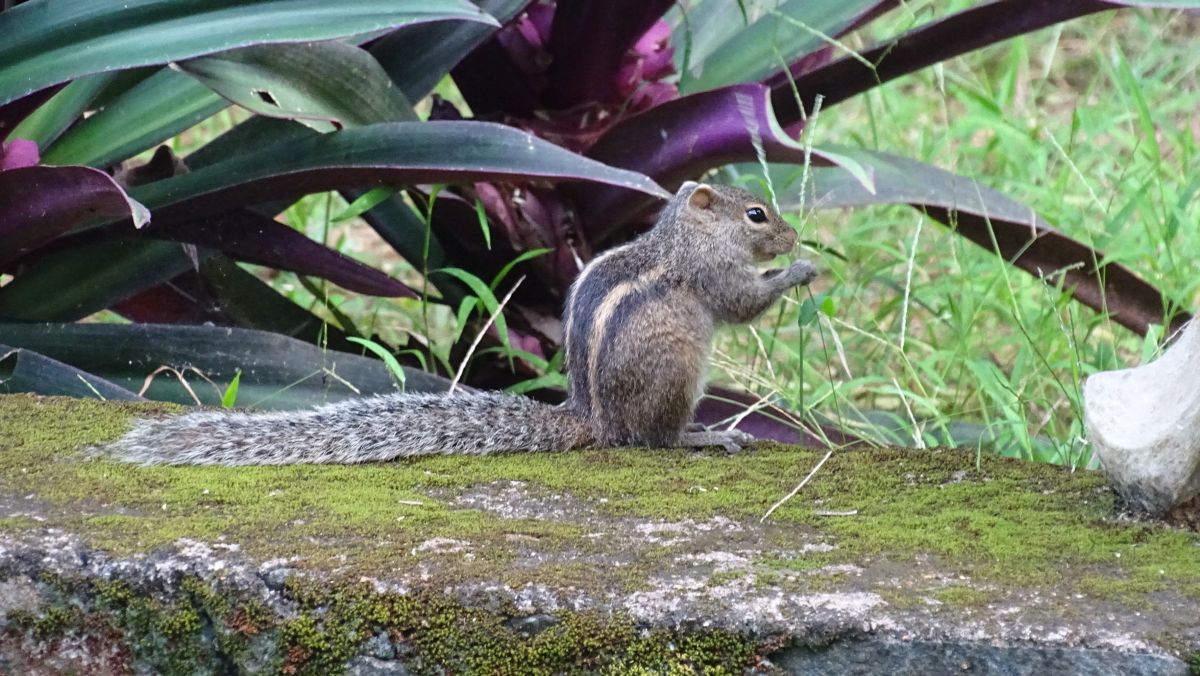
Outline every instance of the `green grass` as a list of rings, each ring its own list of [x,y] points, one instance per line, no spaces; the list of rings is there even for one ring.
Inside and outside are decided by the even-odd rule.
[[[795,404],[799,387],[811,415],[853,421],[856,411],[881,412],[893,424],[866,429],[869,435],[902,443],[985,445],[1005,455],[1077,465],[1089,459],[1080,419],[1080,385],[1091,372],[1138,364],[1157,350],[1156,334],[1147,341],[994,256],[908,207],[879,207],[846,212],[817,212],[802,225],[804,236],[843,256],[821,255],[825,276],[812,287],[833,300],[819,335],[813,326],[798,328],[800,297],[764,320],[759,332],[779,339],[769,369],[755,338],[742,330],[727,334],[717,354],[725,377],[762,393],[775,392]],[[1191,198],[1200,186],[1198,52],[1195,48],[1200,22],[1177,12],[1128,12],[1088,18],[998,45],[901,79],[821,114],[815,141],[849,143],[918,159],[981,181],[1033,207],[1059,229],[1130,268],[1191,309],[1200,301],[1200,236],[1193,226],[1200,218],[1200,202]],[[962,421],[978,421],[979,427],[962,429]]]

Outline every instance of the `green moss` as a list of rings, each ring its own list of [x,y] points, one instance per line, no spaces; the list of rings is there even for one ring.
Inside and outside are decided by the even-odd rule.
[[[300,580],[289,582],[288,591],[297,601],[302,613],[283,627],[280,652],[284,657],[283,667],[291,673],[327,673],[351,655],[366,638],[381,633],[402,638],[406,649],[405,661],[414,673],[503,673],[546,674],[583,672],[634,673],[643,668],[648,673],[742,673],[754,652],[754,643],[725,632],[678,633],[659,630],[642,636],[629,619],[590,612],[562,613],[547,624],[529,632],[517,628],[519,615],[513,607],[484,610],[468,608],[444,596],[426,592],[411,595],[379,594],[362,584],[350,584],[334,589]]]
[[[955,607],[982,607],[997,597],[995,592],[964,586],[955,585],[939,589],[933,592],[932,596],[943,603]]]
[[[194,608],[184,608],[172,613],[165,614],[159,619],[157,630],[169,639],[178,639],[185,638],[201,629],[201,622],[199,614]]]
[[[927,602],[919,595],[894,588],[882,588],[876,591],[888,604],[891,607],[898,610],[904,610],[918,608]]]
[[[282,669],[285,674],[311,674],[315,676],[338,672],[347,660],[354,655],[359,642],[350,630],[334,623],[330,626],[311,615],[302,615],[283,624],[281,632],[283,662]]]
[[[128,605],[134,598],[134,593],[127,583],[121,580],[106,581],[98,579],[93,585],[100,603],[108,607],[122,607]]]
[[[820,455],[804,448],[768,445],[738,456],[641,449],[479,457],[438,457],[364,466],[222,467],[137,467],[89,456],[81,450],[127,430],[130,415],[161,413],[164,407],[7,395],[0,400],[0,489],[11,495],[34,496],[46,520],[4,519],[0,528],[14,530],[52,526],[83,534],[92,545],[120,554],[144,552],[182,538],[236,542],[252,558],[297,557],[300,566],[366,574],[412,569],[426,557],[436,557],[442,581],[487,578],[518,586],[534,581],[595,589],[638,589],[654,568],[643,561],[600,575],[576,565],[514,566],[513,537],[536,542],[541,551],[586,551],[593,546],[582,527],[539,519],[501,519],[483,511],[457,508],[437,498],[500,479],[526,482],[527,491],[571,494],[610,514],[669,519],[724,517],[753,521],[810,470]],[[918,555],[985,584],[1026,586],[1072,584],[1097,593],[1148,594],[1168,587],[1200,597],[1200,569],[1193,565],[1198,536],[1153,525],[1112,521],[1113,498],[1098,474],[986,456],[977,470],[973,452],[878,449],[836,453],[808,485],[772,515],[771,546],[782,551],[815,540],[837,545],[832,552],[761,561],[785,573],[845,562],[906,561]],[[470,542],[472,557],[451,557],[418,551],[418,545],[437,536]],[[821,516],[831,511],[853,513],[849,516]]]
[[[44,640],[63,635],[73,628],[78,627],[82,624],[83,615],[78,608],[71,606],[53,606],[48,608],[34,620],[31,627],[34,637],[40,640]]]

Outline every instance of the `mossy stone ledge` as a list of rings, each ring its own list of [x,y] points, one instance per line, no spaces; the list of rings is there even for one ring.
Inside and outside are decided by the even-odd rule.
[[[442,457],[353,467],[139,467],[114,462],[89,449],[121,434],[135,415],[167,415],[170,406],[0,395],[0,672],[11,673],[671,673],[990,673],[1189,674],[1200,662],[1200,534],[1120,517],[1101,475],[950,450],[878,449],[835,453],[807,486],[762,524],[759,517],[808,473],[822,452],[768,444],[738,455],[633,449],[480,457]]]

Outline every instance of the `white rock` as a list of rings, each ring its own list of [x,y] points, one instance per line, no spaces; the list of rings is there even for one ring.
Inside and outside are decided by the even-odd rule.
[[[1157,516],[1200,493],[1200,321],[1191,321],[1173,345],[1157,360],[1135,368],[1099,373],[1088,378],[1084,385],[1084,420],[1092,446],[1106,475],[1117,490],[1130,504]]]

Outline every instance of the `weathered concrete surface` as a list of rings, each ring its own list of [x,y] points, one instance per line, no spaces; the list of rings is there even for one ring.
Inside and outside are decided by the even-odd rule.
[[[985,457],[978,471],[973,453],[887,450],[836,454],[811,484],[764,525],[756,518],[810,470],[820,455],[800,449],[769,446],[739,457],[670,451],[600,451],[557,455],[454,458],[347,468],[142,468],[89,459],[71,447],[112,437],[127,425],[123,407],[13,396],[0,402],[0,598],[0,670],[12,673],[220,673],[238,669],[310,673],[425,673],[690,672],[1100,674],[1187,674],[1200,653],[1200,536],[1113,515],[1114,498],[1097,475]]]
[[[1161,515],[1200,493],[1200,322],[1191,321],[1180,336],[1158,359],[1135,368],[1098,373],[1089,377],[1083,387],[1085,422],[1089,439],[1106,475],[1114,486],[1130,505],[1153,515]]]

